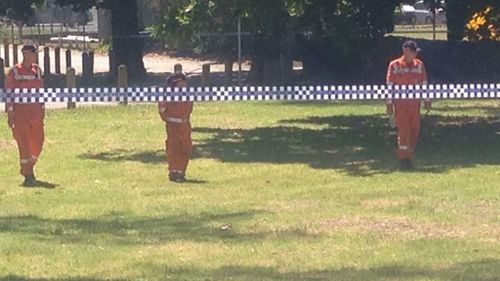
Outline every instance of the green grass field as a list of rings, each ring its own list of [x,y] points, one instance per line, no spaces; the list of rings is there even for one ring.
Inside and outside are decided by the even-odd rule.
[[[431,40],[434,38],[432,25],[414,25],[416,26],[408,25],[396,25],[394,31],[388,35],[408,38],[419,39],[424,39]],[[442,40],[447,41],[447,29],[446,25],[438,25],[436,28],[436,40]]]
[[[500,109],[495,101],[471,102],[437,102],[431,115],[424,118],[415,172],[398,172],[394,152],[395,135],[387,125],[383,104],[303,103],[205,103],[196,105],[193,116],[195,152],[187,175],[193,182],[180,185],[167,182],[164,151],[164,127],[153,105],[49,111],[46,118],[46,147],[37,168],[38,178],[57,187],[29,189],[20,187],[17,150],[5,123],[5,116],[0,119],[0,280],[93,280],[355,280],[398,280],[489,281],[500,280]]]

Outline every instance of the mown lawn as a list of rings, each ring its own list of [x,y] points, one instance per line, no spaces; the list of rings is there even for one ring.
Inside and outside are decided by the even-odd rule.
[[[188,173],[191,183],[179,185],[167,181],[164,148],[164,128],[153,106],[107,107],[49,111],[46,120],[47,144],[37,169],[38,178],[57,187],[30,189],[20,187],[17,150],[5,123],[5,117],[0,118],[0,280],[358,280],[456,280],[491,281],[500,279],[500,109],[495,101],[438,102],[434,111],[424,118],[416,172],[398,172],[394,152],[394,133],[387,125],[383,104],[301,103],[197,103],[193,116],[194,136],[196,148]]]

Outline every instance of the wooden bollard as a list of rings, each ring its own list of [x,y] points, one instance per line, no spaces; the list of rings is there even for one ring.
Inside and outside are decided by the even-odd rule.
[[[50,49],[49,47],[45,47],[44,50],[44,75],[50,75],[51,71],[50,62]]]
[[[88,65],[89,69],[89,73],[91,78],[93,78],[94,74],[94,59],[95,55],[94,51],[90,51],[89,54],[88,60],[89,66]]]
[[[88,54],[87,52],[83,52],[82,55],[82,78],[84,83],[88,82],[88,81],[90,77],[89,72],[89,66],[88,62],[89,62],[88,58]]]
[[[10,65],[10,57],[9,44],[8,40],[4,40],[3,42],[4,48],[4,61],[5,67],[9,67]]]
[[[61,51],[60,47],[56,47],[54,50],[55,64],[55,73],[60,74],[61,74]]]
[[[75,88],[76,88],[76,70],[73,68],[71,67],[66,70],[66,88],[70,89]],[[67,104],[67,109],[75,109],[76,107],[76,103],[71,101],[70,100]]]
[[[231,61],[227,61],[225,62],[224,77],[224,85],[227,87],[232,85],[233,73],[233,62]]]
[[[203,64],[202,69],[202,86],[205,87],[209,87],[210,85],[210,64]]]
[[[13,65],[17,65],[19,61],[18,52],[18,46],[17,44],[13,44],[12,46],[13,58]]]
[[[65,53],[66,65],[66,67],[67,69],[72,67],[72,60],[71,49],[67,49]]]
[[[117,84],[118,88],[124,88],[128,87],[128,73],[127,66],[125,65],[120,65],[118,68],[118,79]],[[119,103],[122,105],[127,105],[128,101],[125,99],[121,102]]]
[[[0,60],[0,89],[4,88],[5,82],[5,72],[4,67],[5,69],[4,61],[1,57]]]
[[[110,73],[115,74],[116,74],[115,70],[117,69],[114,66],[114,54],[113,50],[109,50],[108,55],[109,71]]]

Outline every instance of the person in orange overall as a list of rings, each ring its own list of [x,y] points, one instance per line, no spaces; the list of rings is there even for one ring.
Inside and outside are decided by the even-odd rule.
[[[186,182],[186,171],[192,151],[191,126],[190,118],[193,108],[193,102],[159,102],[159,113],[162,119],[166,124],[167,139],[165,143],[168,163],[169,176],[169,180],[175,182]],[[185,74],[181,73],[175,73],[167,78],[167,87],[177,87],[181,88],[187,86],[187,78]]]
[[[25,178],[23,185],[27,187],[31,187],[36,186],[36,180],[34,172],[34,167],[42,151],[44,140],[44,124],[45,108],[43,103],[8,103],[6,107],[8,118],[8,126],[12,129],[14,138],[17,143],[19,151],[21,168],[20,173]],[[41,68],[36,64],[37,58],[37,48],[33,45],[24,45],[22,49],[23,59],[22,63],[16,65],[11,68],[8,74],[5,84],[5,89],[25,89],[42,88],[44,85]]]
[[[391,115],[395,114],[395,121],[397,128],[398,143],[397,154],[401,170],[408,170],[413,169],[413,159],[420,130],[420,114],[421,100],[417,99],[400,99],[396,100],[388,100],[386,105],[387,113]],[[390,62],[387,73],[387,85],[423,85],[427,84],[427,76],[424,64],[421,60],[417,59],[417,55],[420,50],[415,42],[410,40],[403,43],[403,56]],[[427,110],[431,110],[432,105],[430,99],[426,99],[424,103]]]

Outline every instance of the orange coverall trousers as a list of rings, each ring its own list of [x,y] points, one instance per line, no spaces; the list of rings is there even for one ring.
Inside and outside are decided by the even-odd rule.
[[[411,159],[414,157],[415,149],[420,131],[420,107],[421,103],[420,100],[396,100],[394,105],[395,107],[395,116],[398,138],[398,143],[397,156],[399,160],[407,159]]]
[[[42,151],[45,136],[44,133],[44,116],[45,114],[43,105],[39,104],[16,104],[14,111],[14,126],[12,129],[14,138],[17,142],[19,151],[21,168],[20,173],[24,176],[29,176],[34,174],[33,169]]]

